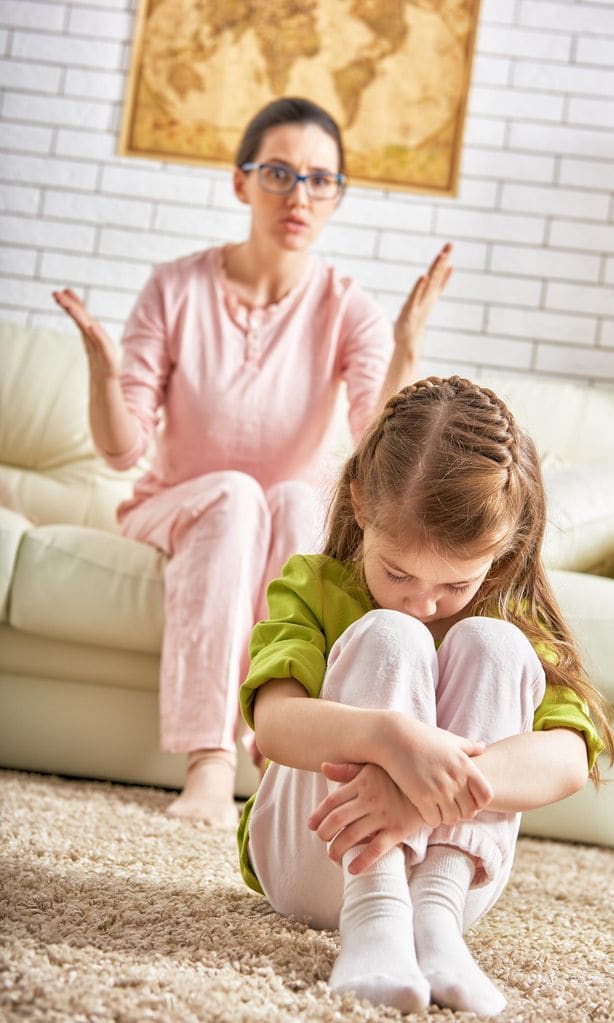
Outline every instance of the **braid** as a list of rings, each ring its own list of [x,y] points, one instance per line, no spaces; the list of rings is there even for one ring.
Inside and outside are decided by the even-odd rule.
[[[404,414],[411,416],[420,404],[424,409],[429,405],[441,406],[440,420],[445,419],[450,432],[455,434],[458,446],[467,446],[474,451],[478,440],[484,455],[503,466],[510,467],[517,463],[520,449],[519,431],[507,407],[494,392],[460,376],[454,376],[445,379],[433,376],[409,385],[390,398],[384,408],[380,422],[382,434],[386,429],[394,426],[395,417]],[[434,426],[438,420],[434,416]]]

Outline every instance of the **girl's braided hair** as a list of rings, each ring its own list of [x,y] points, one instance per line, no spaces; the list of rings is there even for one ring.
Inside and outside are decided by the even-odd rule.
[[[519,428],[506,404],[492,391],[457,375],[446,379],[430,377],[402,389],[388,400],[382,412],[345,464],[329,513],[325,553],[343,561],[353,561],[361,574],[362,534],[354,513],[353,495],[360,501],[361,517],[372,527],[399,542],[418,541],[439,552],[450,552],[459,558],[493,556],[493,564],[470,609],[470,614],[497,617],[517,624],[537,648],[549,683],[574,690],[588,704],[614,758],[614,735],[609,726],[609,705],[587,679],[576,645],[555,599],[540,557],[546,520],[545,496],[539,461],[532,439]],[[596,765],[591,774],[596,782],[600,776]]]

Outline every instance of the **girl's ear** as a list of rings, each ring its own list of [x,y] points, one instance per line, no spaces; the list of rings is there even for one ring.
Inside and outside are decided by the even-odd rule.
[[[364,531],[364,518],[362,514],[361,506],[356,481],[352,480],[349,485],[350,491],[350,498],[355,518],[360,529]]]
[[[236,166],[233,170],[233,174],[232,179],[234,192],[239,201],[245,204],[249,204],[249,199],[247,195],[246,185],[247,179],[247,174]]]

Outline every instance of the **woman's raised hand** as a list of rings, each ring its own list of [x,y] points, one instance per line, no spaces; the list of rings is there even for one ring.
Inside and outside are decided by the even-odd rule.
[[[91,376],[97,380],[119,376],[119,359],[112,341],[99,323],[91,317],[80,297],[68,287],[59,291],[52,292],[53,297],[56,302],[72,319],[80,331],[89,363]]]
[[[450,264],[452,245],[447,243],[432,262],[427,272],[418,279],[401,309],[394,328],[395,345],[417,362],[419,345],[425,326],[434,306],[445,288],[453,270]]]

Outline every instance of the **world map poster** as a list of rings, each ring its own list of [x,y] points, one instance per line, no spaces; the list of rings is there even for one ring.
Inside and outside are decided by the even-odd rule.
[[[479,10],[479,0],[140,0],[119,151],[124,155],[231,166],[244,126],[263,105],[280,96],[304,96],[323,106],[342,127],[350,181],[361,185],[454,195],[457,191],[463,128]]]

